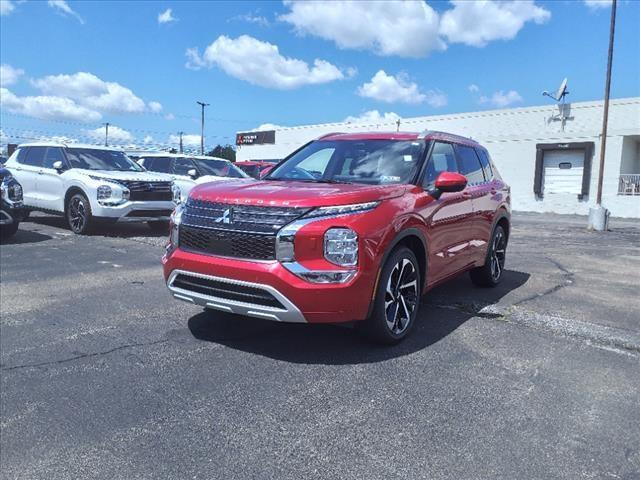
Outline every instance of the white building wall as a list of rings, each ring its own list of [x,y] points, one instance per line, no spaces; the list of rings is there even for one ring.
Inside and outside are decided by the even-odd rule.
[[[560,110],[554,105],[402,119],[400,129],[405,131],[439,130],[473,138],[488,149],[502,176],[512,186],[512,202],[515,210],[525,211],[579,214],[586,215],[590,206],[595,204],[600,153],[600,133],[602,125],[603,101],[567,104],[565,112],[567,117],[563,130],[561,121],[557,119]],[[595,142],[591,173],[591,183],[588,197],[580,201],[575,194],[547,194],[541,199],[536,198],[533,188],[537,143],[566,143],[570,142]],[[603,205],[610,210],[613,216],[640,218],[640,197],[621,196],[617,194],[624,145],[626,166],[628,154],[634,148],[628,146],[629,136],[640,136],[640,97],[612,100],[610,106],[603,189]],[[396,131],[397,125],[393,122],[374,124],[335,123],[284,128],[276,130],[276,143],[272,145],[239,146],[237,154],[238,160],[269,158],[283,158],[301,145],[323,134],[333,132],[373,131]]]

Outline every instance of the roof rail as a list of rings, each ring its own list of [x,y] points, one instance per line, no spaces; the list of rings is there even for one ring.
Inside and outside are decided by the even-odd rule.
[[[331,132],[322,135],[316,138],[316,140],[320,140],[327,137],[338,134],[342,134],[345,132]]]
[[[422,139],[426,138],[429,134],[435,133],[434,131],[427,129],[426,129],[419,133],[417,139]]]

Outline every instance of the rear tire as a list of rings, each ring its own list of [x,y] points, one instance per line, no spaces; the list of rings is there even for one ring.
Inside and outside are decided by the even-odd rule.
[[[420,304],[421,290],[421,282],[419,266],[415,255],[408,247],[400,247],[392,252],[382,269],[374,299],[374,303],[370,317],[361,326],[368,335],[377,342],[389,345],[396,344],[405,338],[411,330],[416,320]]]
[[[494,230],[488,249],[485,263],[482,267],[478,267],[470,271],[470,278],[475,285],[481,287],[494,287],[498,285],[502,279],[506,257],[507,237],[506,233],[503,227],[498,224]]]
[[[94,226],[94,222],[90,204],[86,196],[81,193],[76,193],[68,201],[65,214],[70,228],[75,234],[88,234]]]
[[[167,221],[151,221],[146,223],[148,224],[148,225],[151,230],[155,233],[162,234],[166,233],[168,236],[169,232],[169,222]]]
[[[17,231],[19,226],[19,222],[14,222],[10,224],[0,225],[0,239],[4,240],[9,238],[14,235]]]

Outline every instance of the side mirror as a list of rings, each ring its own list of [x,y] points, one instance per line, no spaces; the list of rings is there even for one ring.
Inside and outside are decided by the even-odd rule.
[[[467,180],[465,176],[458,173],[452,172],[442,172],[437,178],[435,184],[435,188],[440,192],[458,192],[464,190],[467,184]]]
[[[56,161],[52,164],[52,168],[53,168],[59,173],[61,173],[62,170],[64,170],[64,166],[62,161]]]
[[[187,175],[193,179],[197,178],[198,177],[198,173],[196,169],[190,169],[187,171]]]

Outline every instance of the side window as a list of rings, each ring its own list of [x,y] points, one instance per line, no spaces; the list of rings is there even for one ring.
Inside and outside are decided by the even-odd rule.
[[[144,159],[144,163],[143,166],[150,171],[158,172],[163,173],[171,173],[171,158],[167,157],[149,157]]]
[[[47,149],[42,166],[45,168],[53,168],[53,164],[58,161],[60,161],[65,165],[66,163],[62,149],[57,147],[51,147]]]
[[[488,182],[493,178],[493,174],[491,164],[487,152],[483,149],[476,149],[476,153],[477,153],[481,163],[484,173],[485,178]]]
[[[456,150],[458,154],[458,157],[460,172],[467,177],[468,183],[470,185],[477,185],[483,183],[485,179],[480,161],[473,148],[461,145],[456,145]]]
[[[17,150],[16,154],[15,152],[16,157],[16,161],[21,164],[26,164],[26,159],[28,152],[28,148],[24,147]]]
[[[431,155],[428,161],[423,182],[423,188],[426,190],[432,190],[435,186],[435,182],[440,173],[445,172],[458,172],[453,146],[449,143],[435,142],[432,151]]]
[[[188,175],[188,171],[192,169],[196,169],[197,170],[193,163],[190,159],[186,158],[174,158],[173,173],[176,175]]]
[[[46,151],[46,147],[29,147],[24,164],[27,165],[39,167],[42,165]]]

